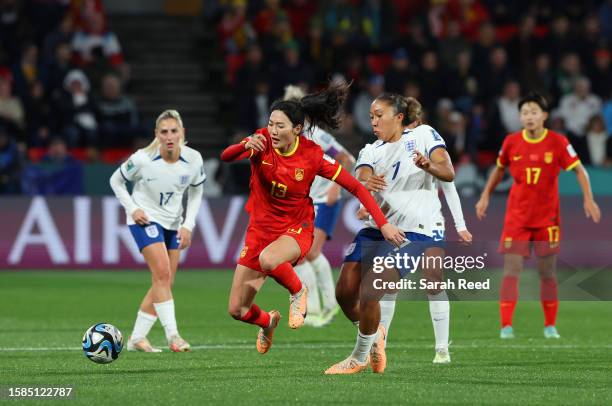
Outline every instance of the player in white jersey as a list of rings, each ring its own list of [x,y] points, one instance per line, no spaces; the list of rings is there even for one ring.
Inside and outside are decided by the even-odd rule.
[[[308,313],[304,324],[316,327],[321,327],[331,322],[333,318],[339,309],[335,296],[335,284],[332,276],[331,265],[322,252],[323,243],[332,238],[333,232],[341,210],[341,189],[339,185],[317,175],[311,187],[310,194],[315,210],[315,227],[313,243],[303,263],[295,266],[295,271],[309,291],[307,307]],[[354,157],[330,134],[315,125],[309,132],[305,132],[304,135],[319,145],[326,154],[340,163],[346,170],[351,171],[355,161]],[[298,86],[289,85],[285,89],[284,99],[301,99],[306,93]]]
[[[128,351],[161,352],[151,345],[146,336],[158,318],[164,329],[170,350],[174,352],[190,351],[190,346],[179,334],[176,321],[174,301],[171,289],[179,262],[180,250],[190,247],[192,232],[202,199],[204,182],[206,178],[200,153],[186,146],[183,124],[179,113],[174,110],[166,110],[156,119],[155,138],[150,145],[136,152],[114,172],[110,180],[111,187],[126,211],[127,224],[152,274],[152,285],[141,303],[133,331],[128,341]],[[189,192],[184,220],[182,201],[185,190]],[[126,182],[131,182],[133,186],[132,195],[128,191]]]
[[[399,253],[407,252],[411,256],[417,256],[424,251],[425,257],[441,255],[441,243],[434,240],[434,230],[439,226],[441,205],[438,196],[438,180],[450,182],[454,179],[454,171],[443,139],[431,126],[421,125],[421,105],[417,100],[394,94],[382,94],[371,103],[370,115],[373,131],[378,140],[361,151],[357,163],[357,178],[373,191],[375,199],[391,223],[401,229],[410,243],[403,246]],[[369,218],[349,248],[342,267],[337,287],[337,299],[346,316],[358,326],[357,344],[349,357],[326,370],[325,374],[351,374],[364,370],[370,361],[374,373],[382,373],[386,365],[385,344],[386,328],[380,323],[381,313],[380,300],[384,291],[374,291],[371,282],[374,274],[367,258],[389,254],[389,248],[381,245],[380,232]],[[425,279],[434,280],[435,272],[431,269],[422,269]],[[399,277],[404,277],[411,269],[398,269]],[[368,263],[362,274],[361,260]]]

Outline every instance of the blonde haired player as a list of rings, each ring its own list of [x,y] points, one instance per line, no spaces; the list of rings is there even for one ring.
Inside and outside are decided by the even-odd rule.
[[[304,262],[294,267],[296,272],[308,290],[308,313],[304,323],[317,328],[329,324],[339,309],[335,296],[335,283],[332,276],[331,266],[328,260],[322,252],[322,248],[326,241],[331,239],[341,208],[341,189],[339,185],[318,175],[310,188],[310,196],[313,201],[315,212],[315,221],[314,240]],[[349,173],[355,162],[355,158],[330,134],[317,126],[313,126],[310,130],[304,132],[304,136],[318,144],[326,155],[338,161]],[[284,100],[300,100],[305,96],[305,92],[298,86],[289,85],[285,89]]]
[[[127,345],[129,351],[158,352],[162,350],[152,347],[146,336],[158,318],[163,326],[170,350],[174,352],[190,351],[190,344],[179,335],[176,321],[174,301],[171,289],[178,266],[180,250],[190,247],[192,232],[202,199],[202,186],[206,178],[200,153],[185,145],[185,132],[181,118],[177,110],[166,110],[160,114],[156,121],[155,138],[150,145],[136,152],[114,172],[110,179],[112,189],[126,211],[127,224],[152,274],[152,283],[140,306],[134,328]],[[183,194],[187,189],[188,195],[186,212],[183,220]],[[125,182],[133,183],[133,193],[129,193]]]

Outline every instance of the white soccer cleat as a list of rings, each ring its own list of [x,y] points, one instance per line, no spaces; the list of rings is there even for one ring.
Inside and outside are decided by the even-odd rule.
[[[436,349],[436,354],[433,360],[434,365],[435,364],[450,364],[451,362],[451,358],[449,352],[447,348],[446,349],[440,348],[441,349]]]
[[[544,329],[544,337],[547,339],[560,339],[561,337],[558,332],[555,326],[546,326]]]
[[[127,350],[130,351],[148,352],[153,353],[159,353],[163,351],[158,348],[152,346],[148,339],[146,337],[138,340],[133,340],[130,336],[127,343]]]
[[[172,352],[189,352],[191,348],[189,343],[181,337],[177,335],[176,335],[169,338],[168,343],[169,347]]]

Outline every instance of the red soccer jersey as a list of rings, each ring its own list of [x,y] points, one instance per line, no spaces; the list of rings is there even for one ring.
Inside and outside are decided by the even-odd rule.
[[[560,221],[560,213],[558,189],[558,177],[560,169],[571,170],[580,163],[578,156],[565,136],[545,129],[543,135],[537,139],[529,139],[524,130],[507,136],[504,141],[497,160],[497,166],[502,167],[508,167],[514,182],[511,188],[507,203],[505,223],[528,228],[535,228],[559,225]]]
[[[258,229],[273,233],[285,233],[289,227],[298,227],[311,228],[314,220],[314,208],[309,194],[311,185],[317,175],[333,180],[340,174],[342,167],[332,159],[324,155],[319,145],[299,135],[295,146],[292,150],[285,154],[272,147],[272,141],[266,127],[255,132],[266,136],[265,151],[257,153],[253,151],[251,155],[251,171],[250,188],[251,192],[246,207],[251,216],[250,224]]]

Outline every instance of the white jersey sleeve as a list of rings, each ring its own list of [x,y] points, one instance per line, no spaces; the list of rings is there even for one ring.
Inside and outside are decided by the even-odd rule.
[[[320,146],[325,155],[335,159],[339,153],[345,151],[345,148],[330,134],[318,127],[314,127],[309,135],[309,138]],[[325,203],[327,200],[327,194],[330,188],[334,184],[330,180],[317,176],[311,186],[310,192],[310,196],[315,204],[320,203]]]
[[[454,182],[445,182],[441,181],[439,182],[454,221],[456,230],[458,232],[467,230],[466,224],[464,218],[461,205],[460,199]]]
[[[424,144],[426,149],[425,151],[419,151],[423,154],[429,157],[434,150],[438,148],[446,148],[446,144],[441,136],[435,129],[428,125],[420,125],[415,131],[419,132],[424,140]]]
[[[121,165],[119,169],[121,174],[126,181],[133,182],[140,180],[142,168],[146,161],[150,159],[141,149],[130,156],[130,158]]]
[[[367,166],[374,169],[375,165],[375,157],[374,151],[378,145],[382,145],[383,143],[379,141],[372,144],[367,144],[359,153],[355,167],[355,170],[363,166]]]

